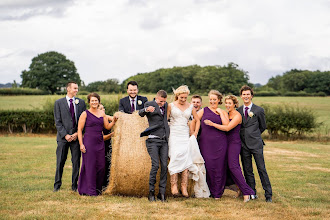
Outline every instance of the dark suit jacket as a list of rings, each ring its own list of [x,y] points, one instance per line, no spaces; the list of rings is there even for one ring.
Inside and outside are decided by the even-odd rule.
[[[119,107],[119,111],[120,111],[131,114],[131,104],[129,98],[129,96],[127,96],[121,99],[120,100]],[[136,109],[137,111],[143,108],[144,108],[144,104],[149,100],[146,97],[137,95],[137,104]],[[139,99],[142,103],[139,106]]]
[[[147,128],[143,133],[142,131],[141,136],[155,135],[161,138],[165,137],[167,142],[168,140],[170,131],[167,119],[167,109],[168,105],[169,104],[165,103],[165,108],[164,115],[162,115],[159,107],[156,101],[148,101],[150,102],[146,102],[144,108],[139,111],[139,115],[142,117],[147,116],[149,124],[149,128]],[[150,106],[156,107],[154,112],[146,112],[145,109]]]
[[[65,97],[55,101],[54,112],[54,118],[57,131],[57,141],[63,142],[67,142],[65,138],[66,134],[72,134],[76,132],[79,118],[82,112],[86,110],[86,106],[84,100],[76,98],[74,99],[79,100],[78,104],[73,103],[76,107],[76,113],[75,111],[76,120],[76,125],[74,128],[72,125],[73,123],[69,107],[67,102],[66,97]]]
[[[254,112],[252,117],[248,116],[245,120],[244,110],[243,110],[245,106],[240,106],[237,110],[242,116],[242,123],[240,131],[240,135],[243,147],[247,147],[249,149],[255,149],[262,148],[264,144],[263,139],[262,141],[261,135],[264,131],[266,128],[266,121],[265,116],[264,109],[254,104],[253,104],[251,108],[250,112]]]

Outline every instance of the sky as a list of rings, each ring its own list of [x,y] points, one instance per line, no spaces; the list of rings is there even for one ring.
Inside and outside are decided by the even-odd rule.
[[[238,64],[240,69],[247,71],[252,83],[266,84],[270,78],[295,68],[326,71],[330,69],[330,0],[188,0],[22,0],[0,0],[0,83],[21,82],[21,71],[28,70],[33,57],[49,51],[56,51],[63,54],[74,63],[82,80],[87,84],[96,81],[115,78],[121,81],[135,74],[149,72],[162,68],[170,68],[174,66],[185,66],[197,64],[201,66],[214,65],[227,65],[230,61]]]

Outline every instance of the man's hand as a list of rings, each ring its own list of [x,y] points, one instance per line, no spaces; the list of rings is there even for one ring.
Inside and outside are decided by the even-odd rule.
[[[65,137],[65,139],[69,142],[71,142],[73,140],[72,135],[67,134]]]
[[[155,108],[156,107],[150,106],[146,108],[146,112],[154,112]]]

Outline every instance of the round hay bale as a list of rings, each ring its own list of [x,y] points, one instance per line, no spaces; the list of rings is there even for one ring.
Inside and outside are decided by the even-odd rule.
[[[139,134],[148,127],[148,122],[147,117],[140,117],[137,112],[130,114],[126,114],[118,111],[115,115],[119,117],[114,127],[114,135],[112,139],[112,157],[109,184],[105,193],[106,194],[114,195],[137,196],[139,197],[144,196],[148,196],[149,190],[149,175],[151,167],[151,160],[146,147],[146,137],[141,138]],[[166,194],[170,196],[170,177],[168,173],[166,190]],[[188,191],[190,195],[193,191],[193,181],[190,179]],[[160,168],[157,177],[156,187],[155,191],[158,193],[159,176]]]

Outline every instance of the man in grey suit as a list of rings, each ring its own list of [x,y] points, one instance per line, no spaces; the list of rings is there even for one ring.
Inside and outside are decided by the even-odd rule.
[[[247,184],[254,190],[256,195],[255,181],[252,164],[252,155],[253,155],[257,168],[264,191],[265,189],[265,194],[266,202],[272,202],[272,189],[271,185],[266,169],[264,160],[263,149],[264,143],[261,137],[261,135],[266,128],[266,123],[264,109],[252,103],[253,91],[250,87],[245,85],[241,88],[240,93],[241,97],[243,101],[244,105],[238,108],[237,110],[242,116],[242,123],[240,131],[240,135],[242,144],[241,153],[241,159],[243,167],[244,174]]]
[[[167,105],[166,101],[167,97],[167,93],[163,90],[159,90],[156,96],[154,101],[146,102],[144,108],[139,111],[139,115],[142,117],[147,116],[149,124],[149,128],[142,132],[140,136],[148,136],[146,143],[147,150],[150,156],[152,165],[149,178],[149,194],[148,198],[150,202],[156,201],[155,196],[155,191],[156,177],[159,167],[159,162],[160,160],[161,169],[159,187],[159,192],[157,198],[163,202],[167,201],[166,200],[165,194],[166,190],[167,176],[168,148],[169,128],[167,118]]]
[[[54,112],[54,116],[57,133],[56,168],[54,188],[54,192],[59,191],[62,184],[62,178],[63,170],[67,157],[69,147],[71,152],[72,169],[72,190],[77,192],[77,184],[79,173],[81,152],[80,151],[80,147],[77,138],[77,127],[79,118],[82,112],[86,110],[86,106],[84,100],[75,97],[78,91],[78,87],[77,83],[73,82],[69,82],[66,87],[67,91],[67,96],[56,101],[55,100]]]

